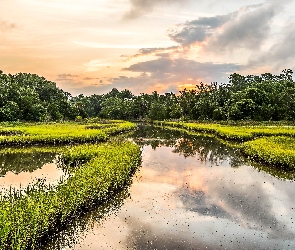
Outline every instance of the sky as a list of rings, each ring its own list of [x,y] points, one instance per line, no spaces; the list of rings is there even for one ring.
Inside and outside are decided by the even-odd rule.
[[[295,0],[250,0],[246,1],[234,0],[78,0],[0,0],[0,69],[5,73],[15,74],[19,72],[39,74],[56,83],[58,87],[74,95],[82,94],[87,95],[108,93],[113,87],[119,90],[129,89],[135,94],[156,92],[161,93],[172,92],[177,93],[184,88],[193,88],[196,84],[213,82],[228,83],[229,74],[238,73],[243,75],[269,73],[278,74],[285,69],[295,70],[295,11]]]

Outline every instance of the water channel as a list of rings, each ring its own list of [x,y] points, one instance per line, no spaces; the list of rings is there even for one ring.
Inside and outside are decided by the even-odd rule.
[[[251,164],[242,157],[238,150],[223,144],[214,137],[200,136],[191,136],[180,132],[151,127],[141,127],[131,138],[142,147],[142,165],[135,175],[131,186],[125,188],[119,192],[109,201],[99,206],[94,210],[73,220],[73,223],[50,239],[44,249],[184,249],[295,249],[295,225],[294,172],[285,170],[278,170],[257,164]]]

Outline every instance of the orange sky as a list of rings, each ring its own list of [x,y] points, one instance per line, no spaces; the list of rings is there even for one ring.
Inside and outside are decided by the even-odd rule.
[[[121,90],[126,88],[137,94],[156,90],[160,92],[177,92],[181,88],[195,85],[201,81],[210,83],[211,81],[228,82],[227,76],[234,72],[245,74],[257,74],[267,72],[278,73],[287,68],[294,69],[294,61],[295,49],[293,45],[295,29],[293,24],[295,5],[294,1],[267,1],[251,0],[246,2],[229,0],[221,2],[214,0],[205,1],[199,0],[149,0],[82,0],[0,0],[0,69],[7,73],[27,72],[41,75],[57,83],[59,87],[75,95],[82,93],[88,95],[105,93],[115,87]]]

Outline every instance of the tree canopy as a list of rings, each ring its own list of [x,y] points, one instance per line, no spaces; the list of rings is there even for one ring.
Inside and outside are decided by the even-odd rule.
[[[243,76],[236,73],[230,74],[229,83],[219,84],[215,82],[208,84],[201,83],[191,90],[185,89],[176,94],[172,93],[159,94],[155,91],[151,94],[142,93],[136,96],[128,90],[119,91],[116,87],[106,94],[86,96],[82,94],[74,97],[56,86],[56,83],[49,81],[44,78],[34,74],[20,73],[15,75],[0,73],[0,121],[50,121],[73,120],[78,117],[83,118],[97,117],[115,119],[149,119],[153,120],[176,119],[199,120],[295,120],[295,84],[292,78],[293,71],[289,69],[278,75],[266,73],[259,76],[253,75]]]

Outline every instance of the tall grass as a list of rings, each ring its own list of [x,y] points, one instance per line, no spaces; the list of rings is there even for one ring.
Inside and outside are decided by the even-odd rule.
[[[61,156],[65,163],[71,164],[76,167],[69,178],[63,183],[54,188],[50,187],[28,188],[25,195],[17,192],[12,192],[9,196],[3,197],[0,203],[0,249],[38,249],[40,245],[40,241],[44,240],[50,233],[69,221],[72,216],[77,216],[81,211],[90,209],[95,204],[107,198],[111,192],[123,186],[130,179],[130,175],[140,163],[140,157],[141,153],[139,147],[130,142],[118,142],[114,143],[108,143],[101,145],[81,145],[66,149]],[[76,164],[80,161],[80,165]]]

